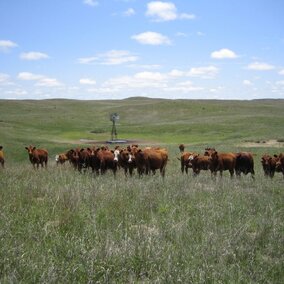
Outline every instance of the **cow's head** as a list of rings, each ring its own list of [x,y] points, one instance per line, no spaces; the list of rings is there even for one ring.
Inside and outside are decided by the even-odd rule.
[[[117,162],[118,162],[120,151],[118,149],[114,149],[116,150],[112,151],[114,155],[114,161]]]
[[[31,145],[27,147],[24,148],[27,150],[29,155],[31,155],[36,148],[37,147]]]
[[[179,149],[181,153],[184,152],[185,148],[184,144],[180,144],[179,147]]]

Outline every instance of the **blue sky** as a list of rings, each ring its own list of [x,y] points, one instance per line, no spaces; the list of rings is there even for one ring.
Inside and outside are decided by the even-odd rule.
[[[0,0],[0,99],[40,99],[59,98],[82,99],[121,99],[133,96],[146,96],[155,98],[188,99],[243,99],[284,98],[284,0],[184,0],[162,1],[122,0]]]

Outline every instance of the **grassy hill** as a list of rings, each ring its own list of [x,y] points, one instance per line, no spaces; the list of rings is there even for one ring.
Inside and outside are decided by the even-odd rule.
[[[86,139],[104,141],[110,139],[111,124],[109,117],[110,113],[117,112],[121,116],[117,126],[119,138],[149,141],[159,143],[172,144],[185,143],[191,145],[237,145],[245,141],[261,141],[271,139],[284,140],[284,118],[283,114],[284,100],[225,101],[213,101],[172,100],[137,98],[115,101],[83,101],[67,100],[19,101],[0,101],[0,127],[1,137],[0,141],[7,149],[9,156],[11,151],[19,150],[28,144],[40,145],[57,150],[64,149],[80,142],[80,139]],[[16,151],[10,154],[14,158],[19,159]]]
[[[278,172],[272,180],[264,177],[260,162],[261,153],[284,153],[284,100],[228,101],[213,101],[165,100],[141,98],[132,98],[119,101],[83,101],[61,100],[29,101],[0,101],[0,144],[4,146],[7,164],[5,169],[0,168],[0,283],[221,283],[283,283],[284,242],[284,203],[283,176]],[[69,165],[56,166],[53,158],[56,153],[75,147],[85,139],[104,141],[110,138],[111,123],[108,116],[113,112],[120,113],[118,127],[119,138],[138,140],[146,145],[161,144],[169,150],[170,160],[167,165],[165,180],[159,175],[125,177],[123,171],[119,170],[115,179],[110,171],[103,176],[90,173],[81,174]],[[178,143],[186,143],[186,149],[202,153],[205,146],[215,146],[218,150],[231,151],[247,150],[255,152],[255,181],[249,175],[231,179],[226,171],[223,177],[212,178],[206,170],[195,178],[192,173],[182,175],[178,158]],[[48,148],[50,155],[50,161],[47,169],[33,170],[24,147],[30,144]],[[270,143],[278,140],[282,143]]]

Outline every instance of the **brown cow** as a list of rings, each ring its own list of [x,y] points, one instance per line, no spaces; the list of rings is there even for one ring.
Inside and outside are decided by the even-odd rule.
[[[211,156],[212,153],[216,151],[216,149],[214,148],[209,147],[205,148],[204,156]]]
[[[133,171],[136,166],[135,159],[134,155],[128,150],[126,149],[122,149],[119,151],[118,158],[118,163],[124,170],[126,176],[129,171],[130,176],[134,175],[133,174]]]
[[[239,152],[241,153],[236,153],[236,163],[235,167],[236,175],[239,176],[243,173],[246,175],[251,172],[251,176],[254,180],[255,171],[254,173],[254,163],[253,156],[251,153],[247,152]]]
[[[38,149],[35,147],[31,145],[27,147],[24,148],[28,151],[28,153],[30,161],[35,169],[35,166],[36,164],[38,169],[39,167],[40,163],[42,167],[43,167],[45,163],[45,167],[47,167],[48,157],[48,151],[44,149]]]
[[[194,154],[189,157],[190,165],[191,163],[192,169],[194,174],[197,175],[199,174],[201,170],[207,170],[211,169],[212,170],[211,164],[212,160],[211,156],[200,155],[198,154]],[[211,172],[212,174],[212,171]]]
[[[274,155],[274,156],[276,159],[276,171],[278,172],[282,172],[283,176],[284,179],[284,153],[280,153],[279,155]]]
[[[62,165],[63,164],[68,160],[67,154],[66,153],[62,153],[60,154],[59,154],[55,156],[55,160],[57,165],[60,164]]]
[[[159,169],[162,176],[163,178],[165,175],[165,169],[167,164],[168,158],[168,153],[166,149],[144,149],[143,151],[140,149],[136,149],[134,152],[135,159],[139,176],[141,176],[144,172],[144,170],[147,175],[151,170],[154,175],[157,169]]]
[[[104,148],[100,149],[98,149],[94,152],[95,158],[97,160],[100,167],[100,173],[103,174],[109,169],[110,169],[114,172],[113,173],[115,177],[117,171],[118,161],[116,160],[115,159],[114,151],[111,151]]]
[[[196,155],[195,153],[191,152],[184,152],[182,153],[180,158],[177,159],[180,160],[181,166],[181,172],[184,173],[184,169],[187,175],[188,173],[188,168],[191,168],[192,167],[190,159],[191,156]]]
[[[185,149],[185,145],[184,144],[180,144],[179,147],[180,153],[183,153]]]
[[[4,157],[3,146],[0,146],[0,163],[2,166],[3,169],[4,167],[5,161]]]
[[[267,154],[264,154],[261,159],[262,167],[263,167],[264,175],[267,177],[273,178],[275,173],[276,167],[276,161],[277,161],[276,157],[273,156],[273,157]]]
[[[233,153],[220,153],[216,151],[213,151],[211,155],[212,160],[211,163],[210,169],[214,174],[215,176],[217,173],[217,171],[220,171],[220,175],[222,178],[222,175],[223,171],[228,170],[229,170],[231,177],[233,177],[236,163],[236,155]]]
[[[70,149],[66,154],[66,155],[68,158],[69,162],[73,165],[74,169],[78,169],[79,167],[79,157],[80,149],[78,148],[74,149]]]

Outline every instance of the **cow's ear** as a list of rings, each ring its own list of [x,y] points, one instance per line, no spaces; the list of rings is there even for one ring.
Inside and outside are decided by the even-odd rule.
[[[114,155],[114,150],[112,150],[111,151]]]
[[[84,148],[83,148],[79,151],[82,152],[84,151]]]
[[[278,155],[274,154],[274,157],[277,158],[278,158]]]
[[[0,146],[0,150],[4,149],[3,148],[3,146]]]
[[[26,150],[28,150],[28,147],[25,147]]]
[[[36,149],[35,145],[32,150],[35,150]]]

